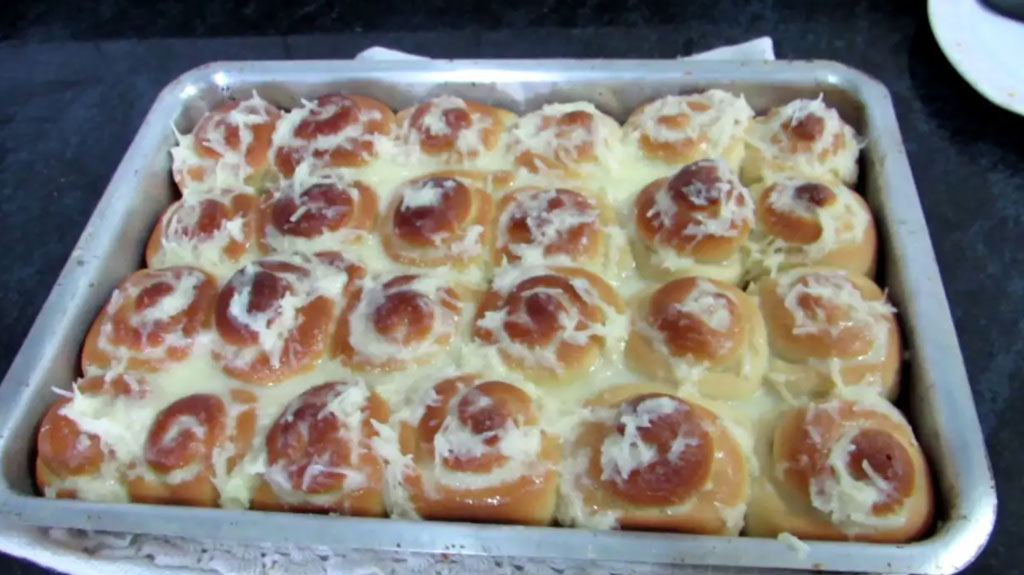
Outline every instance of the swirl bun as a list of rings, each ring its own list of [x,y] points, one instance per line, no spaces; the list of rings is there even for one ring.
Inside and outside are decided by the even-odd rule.
[[[383,483],[383,464],[370,445],[376,434],[374,423],[387,423],[389,416],[387,402],[361,382],[328,382],[309,389],[291,401],[274,423],[266,437],[267,469],[254,497],[253,506],[259,509],[340,513],[348,515],[384,516]]]
[[[275,127],[281,116],[280,110],[255,95],[245,101],[229,101],[204,115],[189,136],[179,136],[179,144],[171,150],[173,176],[183,195],[227,185],[258,184],[268,166],[268,155]]]
[[[87,494],[91,500],[126,501],[128,496],[124,486],[124,469],[117,459],[116,446],[104,442],[100,435],[90,431],[91,418],[77,417],[70,405],[75,398],[83,397],[96,403],[94,411],[107,410],[111,404],[143,398],[148,394],[148,385],[145,379],[138,376],[120,374],[86,377],[74,384],[72,394],[55,400],[42,418],[37,436],[36,483],[39,490],[48,496],[63,498],[80,498]]]
[[[775,430],[772,450],[765,473],[756,483],[748,517],[748,532],[758,536],[774,536],[782,532],[813,539],[851,539],[875,542],[904,542],[920,538],[930,526],[934,512],[931,479],[926,460],[908,424],[898,410],[880,398],[866,397],[861,399],[837,398],[796,407],[784,414]]]
[[[798,268],[781,274],[776,278],[763,278],[755,289],[766,324],[772,358],[769,370],[769,380],[780,384],[790,395],[823,395],[836,386],[864,386],[890,398],[896,397],[901,356],[901,341],[894,310],[879,287],[867,278],[843,270],[827,268]]]
[[[852,187],[856,183],[858,170],[857,162],[860,147],[855,130],[843,121],[835,109],[828,106],[820,99],[797,99],[783,106],[771,109],[768,113],[755,119],[747,131],[747,150],[742,169],[743,182],[751,183],[770,178],[770,174],[795,173],[810,177],[836,181]]]
[[[108,370],[157,371],[168,364],[181,361],[189,357],[196,337],[202,329],[209,326],[216,297],[217,285],[213,278],[198,268],[179,266],[156,270],[144,269],[132,274],[114,292],[91,326],[83,347],[81,360],[83,373],[92,374]]]
[[[597,271],[620,272],[632,264],[628,247],[617,225],[617,219],[613,208],[601,198],[565,188],[549,188],[527,187],[509,191],[498,203],[496,242],[492,258],[495,265],[510,263],[575,265]]]
[[[877,251],[877,234],[870,208],[862,197],[845,186],[800,178],[784,177],[756,185],[751,190],[757,201],[757,226],[752,238],[754,260],[760,260],[764,272],[773,272],[801,265],[824,265],[844,268],[854,273],[870,276],[874,273]]]
[[[480,261],[490,243],[491,232],[492,200],[485,187],[490,185],[486,176],[472,172],[438,172],[408,181],[397,188],[382,224],[381,236],[384,249],[390,258],[399,263],[419,267],[434,267],[448,265],[464,268]]]
[[[523,116],[511,127],[510,144],[515,164],[528,172],[574,178],[585,176],[610,167],[612,156],[621,139],[621,128],[616,121],[586,101],[562,104],[547,104],[540,109]]]
[[[634,111],[624,125],[627,136],[635,138],[640,149],[646,157],[668,164],[685,165],[704,158],[723,158],[733,170],[739,170],[745,149],[744,132],[755,114],[743,98],[721,90],[713,89],[701,93],[664,97],[645,104]]]
[[[258,199],[253,195],[229,189],[224,189],[212,194],[192,194],[171,204],[162,214],[149,239],[146,248],[146,261],[149,268],[161,268],[178,265],[197,265],[216,276],[228,269],[232,271],[249,256],[255,234]]]
[[[604,350],[618,343],[617,334],[624,333],[626,319],[623,301],[613,287],[593,273],[577,268],[555,267],[551,268],[504,268],[495,278],[491,288],[484,296],[478,309],[474,327],[475,337],[486,344],[494,345],[505,363],[536,381],[548,383],[571,381],[585,375],[596,362]]]
[[[360,371],[376,370],[393,371],[424,364],[443,354],[456,334],[467,298],[466,292],[437,277],[425,275],[399,275],[382,282],[366,281],[354,293],[341,313],[335,333],[333,355],[350,368]]]
[[[376,225],[379,200],[374,190],[362,181],[349,179],[337,171],[309,172],[307,164],[303,164],[292,178],[272,188],[264,198],[261,209],[260,248],[264,253],[296,251],[311,252],[334,249],[345,245],[363,241]]]
[[[227,375],[248,383],[273,384],[314,367],[323,354],[336,304],[341,303],[365,274],[365,269],[336,252],[322,252],[314,255],[284,254],[263,258],[240,269],[222,289],[216,304],[215,323],[219,340],[214,350],[214,357]]]
[[[256,395],[244,390],[233,390],[227,400],[217,395],[205,393],[189,395],[176,400],[158,413],[150,428],[144,444],[144,462],[129,470],[128,490],[132,501],[138,502],[212,507],[218,504],[219,494],[216,484],[216,467],[221,459],[225,471],[229,473],[249,449],[256,427]]]
[[[740,250],[754,222],[754,203],[747,191],[724,162],[707,158],[685,166],[670,178],[662,178],[647,185],[636,198],[634,205],[636,240],[634,251],[639,271],[650,279],[663,280],[686,275],[701,275],[736,283],[742,274]]]
[[[395,120],[393,112],[384,104],[374,99],[357,95],[336,93],[321,96],[287,113],[278,125],[273,135],[274,146],[273,157],[274,165],[278,172],[286,177],[292,176],[300,164],[307,160],[333,167],[355,167],[365,165],[372,161],[378,153],[379,139],[390,136],[394,128]]]
[[[737,535],[741,528],[749,491],[748,470],[744,448],[720,416],[705,405],[669,394],[661,387],[641,384],[619,386],[607,390],[589,403],[590,415],[585,418],[567,452],[562,491],[563,503],[558,517],[565,524],[609,528],[670,530],[692,533]]]
[[[397,120],[400,130],[400,141],[415,148],[421,153],[451,165],[464,165],[498,150],[506,127],[513,123],[517,117],[513,112],[452,96],[439,96],[397,113]]]
[[[632,368],[655,379],[695,384],[704,396],[728,399],[737,399],[757,393],[767,366],[768,354],[764,323],[755,301],[734,286],[708,278],[689,277],[670,281],[636,302],[633,325],[626,348],[626,357]]]
[[[543,525],[552,522],[558,485],[557,465],[560,459],[558,438],[540,429],[531,396],[519,387],[502,381],[482,381],[474,375],[465,375],[444,380],[433,386],[420,401],[422,413],[416,421],[402,423],[400,439],[402,452],[413,459],[414,469],[404,477],[403,485],[417,513],[424,518],[464,520]]]

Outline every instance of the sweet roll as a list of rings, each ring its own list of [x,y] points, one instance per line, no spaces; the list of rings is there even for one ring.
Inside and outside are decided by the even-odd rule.
[[[614,288],[598,276],[581,268],[559,267],[515,267],[498,269],[491,287],[481,301],[474,325],[474,334],[479,341],[495,347],[504,363],[540,383],[568,382],[583,377],[606,351],[622,344],[628,325],[623,301]]]
[[[767,378],[785,393],[797,396],[822,396],[837,387],[855,386],[873,390],[886,397],[893,398],[897,395],[902,348],[895,311],[880,288],[865,277],[836,268],[798,268],[780,274],[777,278],[762,278],[751,291],[757,296],[766,324],[771,355]]]
[[[748,191],[725,163],[717,159],[704,159],[683,167],[673,176],[655,180],[643,188],[634,201],[634,223],[636,233],[634,251],[639,271],[650,279],[665,280],[688,275],[701,275],[736,283],[742,275],[741,249],[754,223],[754,203]]]
[[[931,479],[927,462],[910,427],[900,412],[886,401],[875,396],[833,398],[795,407],[782,415],[775,430],[769,459],[763,467],[764,473],[756,481],[747,519],[747,531],[753,536],[775,536],[783,532],[807,539],[847,539],[884,543],[898,543],[919,539],[931,525],[934,509]]]
[[[463,166],[473,162],[479,158],[500,151],[504,131],[518,118],[513,112],[453,96],[439,96],[423,102],[398,113],[399,139],[402,143],[414,149],[414,153],[422,154],[448,165]]]
[[[244,191],[229,189],[223,189],[212,192],[191,194],[171,204],[161,216],[148,241],[145,252],[147,267],[160,268],[178,265],[194,265],[202,268],[216,277],[224,279],[252,257],[256,234],[258,197]]]
[[[86,337],[81,356],[82,372],[89,375],[109,370],[118,371],[158,371],[168,365],[188,358],[201,331],[210,325],[217,296],[217,284],[211,276],[196,267],[176,266],[160,269],[143,269],[132,274],[113,293],[94,321]]]
[[[473,292],[467,288],[452,283],[441,276],[424,274],[411,276],[407,274],[365,281],[355,292],[342,311],[335,332],[332,355],[352,369],[359,371],[394,371],[425,364],[446,353],[450,344],[458,333],[465,307],[473,299]]]
[[[309,389],[291,401],[273,423],[266,437],[267,468],[253,498],[253,508],[294,511],[337,513],[348,515],[379,516],[384,515],[383,485],[383,462],[370,445],[376,434],[374,423],[386,423],[390,417],[387,403],[361,381],[346,382],[327,382]]]
[[[767,114],[755,118],[747,130],[747,149],[742,168],[743,182],[752,183],[770,178],[774,174],[794,173],[813,178],[826,178],[852,187],[857,181],[860,144],[856,133],[835,110],[819,99],[798,99],[770,110]]]
[[[39,491],[48,497],[89,499],[95,501],[127,501],[125,467],[117,452],[121,442],[107,440],[98,432],[104,424],[92,418],[78,417],[82,404],[89,403],[93,411],[109,410],[112,404],[127,404],[148,394],[148,385],[144,377],[128,374],[109,374],[84,378],[73,384],[71,391],[60,393],[60,397],[52,403],[41,420],[36,440],[35,480]],[[131,430],[121,430],[122,434],[129,434]]]
[[[263,197],[260,211],[259,242],[262,253],[298,251],[309,252],[341,249],[345,246],[365,241],[376,225],[378,213],[378,196],[372,187],[360,180],[349,177],[338,170],[317,169],[305,162],[299,166],[293,177],[270,187]]]
[[[566,451],[567,462],[563,469],[559,520],[565,524],[585,527],[660,530],[704,534],[737,535],[741,529],[749,495],[747,451],[741,438],[742,428],[728,422],[704,403],[670,394],[664,387],[648,384],[628,384],[608,389],[586,404],[587,412]]]
[[[351,94],[334,93],[318,97],[311,101],[303,101],[301,106],[290,111],[282,118],[273,134],[273,165],[282,176],[291,177],[302,162],[310,160],[329,167],[356,167],[366,165],[378,156],[381,138],[389,138],[394,129],[395,119],[393,112],[383,103],[368,97]]]
[[[218,466],[229,473],[249,449],[256,427],[256,395],[248,391],[237,389],[232,391],[225,397],[212,393],[196,393],[177,399],[157,413],[145,438],[142,461],[133,462],[128,471],[128,492],[133,502],[212,507],[217,505],[220,497],[216,481]]]
[[[201,117],[190,135],[177,134],[178,143],[171,151],[173,177],[183,195],[224,187],[243,186],[259,186],[269,166],[269,153],[275,128],[281,117],[281,111],[255,94],[245,100],[228,101]]]
[[[626,358],[631,368],[656,380],[679,383],[684,386],[695,386],[703,396],[725,399],[741,399],[757,392],[768,364],[768,353],[765,325],[755,301],[733,285],[703,277],[688,277],[671,281],[637,298],[633,305],[632,328],[626,347]]]
[[[754,276],[803,265],[815,265],[839,267],[867,276],[872,276],[875,270],[878,244],[876,228],[869,206],[859,194],[840,184],[789,176],[784,176],[752,186],[751,190],[757,204],[757,220],[754,232],[750,235],[751,253],[747,276]]]
[[[621,128],[617,122],[586,101],[561,104],[547,104],[540,109],[523,116],[511,127],[510,148],[516,165],[530,173],[573,179],[597,174],[610,169],[621,141]]]
[[[436,172],[401,184],[395,191],[382,223],[380,234],[385,252],[397,263],[419,267],[435,267],[449,265],[459,269],[479,263],[487,253],[491,239],[492,199],[488,189],[492,184],[488,175],[475,172]]]
[[[739,171],[745,150],[745,130],[755,115],[744,98],[721,90],[714,89],[694,94],[665,96],[640,106],[630,116],[624,126],[626,137],[635,139],[640,150],[647,157],[666,164],[685,165],[701,159],[712,158],[722,158],[735,171]]]
[[[632,258],[625,236],[618,226],[615,212],[603,197],[566,188],[525,187],[510,191],[499,200],[497,207],[495,242],[492,260],[495,265],[520,263],[536,265],[540,264],[573,265],[593,270],[604,275],[620,275],[632,266]]]
[[[400,438],[402,452],[411,458],[413,466],[405,475],[403,485],[416,512],[423,518],[545,525],[552,521],[558,488],[559,443],[557,437],[541,429],[533,398],[523,389],[507,382],[481,379],[473,374],[444,379],[428,390],[419,403],[419,416],[401,425]]]
[[[214,358],[226,374],[243,382],[259,384],[274,384],[311,369],[318,363],[326,350],[334,315],[365,275],[365,269],[337,252],[320,252],[313,255],[294,253],[273,255],[255,261],[240,269],[225,285],[216,300],[215,323],[218,339],[214,348]]]

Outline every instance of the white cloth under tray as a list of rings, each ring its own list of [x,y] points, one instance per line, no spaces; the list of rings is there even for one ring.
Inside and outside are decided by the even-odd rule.
[[[74,575],[332,575],[383,575],[400,574],[479,575],[483,574],[602,575],[607,573],[660,575],[679,572],[671,567],[623,564],[449,555],[443,556],[419,553],[354,551],[339,552],[323,548],[211,542],[175,537],[38,528],[0,522],[0,551],[31,561],[57,571]],[[740,44],[720,47],[687,58],[706,60],[773,60],[774,56],[772,38],[762,37]],[[401,59],[422,57],[382,47],[372,47],[358,54],[355,59]]]

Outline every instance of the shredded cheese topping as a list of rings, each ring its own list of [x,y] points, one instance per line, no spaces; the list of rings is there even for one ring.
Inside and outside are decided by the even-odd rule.
[[[229,302],[228,313],[233,320],[257,334],[258,346],[236,346],[224,341],[219,342],[219,350],[227,363],[241,367],[248,366],[264,353],[268,356],[271,366],[276,367],[282,365],[282,356],[287,342],[294,339],[294,335],[302,319],[301,310],[315,299],[325,297],[335,302],[340,301],[344,288],[350,279],[345,270],[327,264],[312,256],[297,253],[279,255],[270,260],[298,266],[300,271],[273,271],[272,273],[291,288],[265,310],[253,311],[251,306],[254,295],[254,282],[258,274],[264,269],[261,265],[266,259],[246,265],[231,281],[236,290]]]
[[[525,298],[535,294],[545,294],[562,303],[557,319],[560,330],[559,335],[543,346],[529,346],[514,340],[510,337],[505,328],[506,321],[511,320],[526,326],[533,325],[533,320],[524,310],[512,315],[505,306],[487,312],[477,319],[476,325],[489,331],[493,335],[497,347],[528,365],[547,369],[559,374],[565,369],[558,357],[558,347],[565,343],[580,346],[586,345],[596,338],[601,339],[603,349],[614,349],[621,346],[627,334],[628,316],[601,298],[594,286],[584,278],[575,277],[570,280],[571,287],[586,305],[600,308],[603,319],[599,322],[594,322],[583,316],[567,293],[550,287],[538,286],[524,291],[521,295]],[[499,293],[507,295],[521,283],[531,278],[552,273],[547,267],[507,266],[496,271],[492,286]]]
[[[552,160],[577,169],[612,168],[611,159],[621,144],[621,129],[615,121],[597,109],[593,104],[586,102],[575,102],[558,104],[547,104],[539,110],[521,117],[511,130],[511,147],[515,157],[524,152]],[[560,125],[558,120],[572,113],[590,114],[591,121],[585,124]],[[588,145],[592,146],[597,166],[584,168],[585,159],[579,156],[577,148]],[[540,173],[551,172],[550,167],[537,161],[533,167]]]
[[[767,160],[766,171],[770,173],[781,173],[792,172],[809,175],[827,175],[844,182],[853,182],[857,176],[857,159],[861,145],[853,128],[844,122],[836,110],[826,105],[820,94],[817,99],[797,99],[754,120],[747,132],[748,143]],[[791,128],[810,116],[821,118],[821,131],[813,140],[799,140],[791,134]]]
[[[184,192],[216,190],[231,187],[246,187],[246,181],[254,172],[254,168],[247,163],[246,154],[254,138],[254,127],[271,122],[274,118],[275,109],[254,91],[251,97],[242,101],[234,108],[221,116],[220,123],[201,136],[203,145],[217,153],[220,157],[216,159],[207,158],[197,151],[195,134],[182,135],[175,131],[178,142],[171,150],[173,172],[186,184]],[[238,146],[233,148],[227,140],[226,125],[238,130]],[[188,174],[197,170],[203,175],[197,181]]]
[[[862,242],[872,221],[872,216],[857,199],[853,191],[841,185],[828,185],[836,196],[836,202],[822,208],[797,198],[796,189],[809,182],[805,179],[783,176],[772,181],[763,193],[770,193],[768,204],[775,212],[792,214],[817,222],[821,229],[821,233],[817,240],[808,244],[791,243],[782,238],[772,235],[760,227],[755,229],[749,249],[751,261],[761,263],[771,275],[777,274],[783,263],[798,264],[815,264],[837,249]]]
[[[812,476],[809,491],[811,503],[817,509],[829,515],[832,522],[848,533],[856,533],[881,528],[892,528],[902,524],[906,517],[906,509],[901,509],[893,513],[881,514],[873,513],[873,506],[885,502],[894,488],[873,469],[867,459],[862,460],[861,466],[867,480],[858,480],[852,476],[850,470],[850,457],[855,448],[852,442],[860,430],[857,426],[849,426],[829,447],[827,463],[829,472]],[[814,409],[837,409],[838,403],[834,401]],[[811,424],[807,429],[813,435],[816,430]],[[882,413],[890,411],[889,406],[883,406]],[[872,410],[873,401],[864,406]],[[903,421],[902,416],[897,415],[899,421]]]
[[[385,256],[378,233],[349,230],[308,239],[279,236],[270,228],[265,239],[274,256],[312,269],[308,277],[289,277],[296,288],[266,313],[249,313],[252,285],[243,281],[229,307],[233,316],[259,336],[256,346],[229,347],[207,327],[195,338],[192,357],[153,375],[152,392],[145,396],[115,398],[74,392],[64,412],[85,432],[97,435],[108,458],[96,475],[58,479],[46,495],[72,488],[83,499],[127,501],[124,479],[132,473],[153,478],[143,463],[145,432],[162,408],[191,393],[212,393],[226,401],[229,438],[243,409],[255,409],[258,421],[252,442],[238,449],[230,440],[215,447],[210,472],[222,506],[248,507],[262,480],[288,504],[329,504],[338,493],[315,495],[292,490],[289,469],[268,464],[265,442],[268,430],[299,393],[327,381],[353,382],[324,411],[344,422],[353,442],[362,440],[361,411],[370,389],[383,395],[393,410],[391,422],[373,422],[374,436],[364,441],[385,463],[383,493],[390,515],[416,518],[417,513],[404,483],[417,469],[412,457],[402,454],[398,431],[402,422],[416,421],[423,408],[416,387],[453,373],[472,373],[517,384],[536,398],[539,425],[508,425],[485,437],[473,433],[450,412],[434,440],[434,457],[427,474],[435,487],[473,489],[499,485],[537,471],[544,433],[570,440],[582,421],[611,415],[581,406],[582,400],[610,386],[637,379],[625,365],[623,347],[630,330],[630,316],[604,301],[588,280],[572,278],[571,288],[604,316],[600,322],[584,321],[571,302],[556,320],[562,332],[550,346],[528,347],[510,339],[503,328],[510,318],[528,326],[529,314],[511,318],[504,308],[483,314],[478,324],[496,334],[496,344],[487,346],[468,335],[475,303],[463,300],[462,322],[450,317],[439,306],[430,336],[405,347],[375,332],[370,316],[385,296],[386,278],[413,271]],[[627,298],[654,287],[630,269],[622,275],[607,273],[636,230],[605,217],[605,206],[624,217],[640,187],[670,173],[634,152],[641,133],[657,143],[690,138],[704,141],[709,156],[721,157],[745,130],[751,146],[801,172],[812,168],[845,174],[858,152],[854,131],[819,101],[795,102],[776,114],[751,121],[753,114],[743,97],[711,89],[694,96],[672,96],[656,101],[624,129],[589,103],[548,104],[504,129],[498,149],[484,152],[483,132],[492,127],[490,117],[474,114],[470,125],[460,130],[453,150],[461,165],[484,170],[517,170],[515,158],[525,152],[564,164],[578,174],[568,175],[540,162],[535,173],[514,172],[515,185],[540,188],[498,218],[497,243],[508,244],[508,219],[524,212],[533,243],[508,246],[520,261],[492,270],[483,265],[464,270],[438,265],[401,289],[416,290],[437,301],[445,286],[486,285],[505,295],[524,280],[550,272],[552,264],[591,267]],[[316,183],[336,184],[358,197],[353,181],[365,182],[378,193],[380,212],[401,192],[400,210],[438,205],[441,190],[429,185],[402,191],[401,183],[449,165],[449,158],[429,157],[419,149],[420,133],[406,124],[396,136],[366,133],[365,122],[381,119],[378,110],[362,109],[356,122],[337,132],[303,140],[294,134],[302,120],[330,112],[306,101],[277,120],[269,156],[284,147],[306,150],[291,177],[272,176],[276,192],[293,195]],[[262,190],[243,154],[253,140],[252,127],[272,120],[273,108],[255,95],[227,114],[224,122],[239,127],[239,149],[229,147],[223,133],[214,130],[206,145],[223,156],[215,161],[199,154],[195,134],[180,134],[171,153],[174,173],[187,194],[177,217],[165,231],[164,263],[192,262],[224,281],[238,267],[253,266],[248,255],[236,263],[223,261],[220,251],[244,232],[241,216],[230,218],[210,237],[191,240],[185,229],[198,219],[197,202],[233,188],[249,194]],[[257,397],[250,407],[230,397],[241,386],[225,375],[211,358],[215,351],[244,366],[263,352],[275,363],[282,361],[287,335],[298,323],[298,310],[316,296],[331,298],[338,315],[347,274],[298,254],[337,249],[341,247],[370,271],[348,324],[356,353],[373,360],[433,358],[416,369],[358,373],[331,357],[273,387],[244,386]],[[621,482],[658,454],[639,434],[669,405],[651,399],[623,418],[624,432],[606,438],[600,448],[601,478]],[[733,223],[753,223],[753,202],[724,160],[716,159],[728,182],[685,191],[693,203],[704,207],[721,194],[724,208],[700,213],[687,234],[734,237]],[[537,388],[527,376],[503,363],[497,349],[535,366],[561,370],[556,351],[560,342],[582,345],[597,339],[602,351],[583,384],[559,389]],[[578,453],[567,453],[560,465],[558,516],[561,523],[613,529],[621,512],[590,508],[578,490],[590,462]],[[600,264],[591,266],[544,254],[544,247],[561,240],[577,225],[599,225],[606,251]],[[813,112],[825,118],[825,134],[808,155],[782,153],[771,137],[781,124]],[[678,309],[699,316],[712,330],[726,331],[732,318],[712,297],[712,283],[703,280]],[[857,522],[867,496],[846,493],[846,485],[817,487],[818,504],[840,522]],[[655,265],[717,276],[747,264],[738,257],[711,265],[668,250],[657,250]],[[329,169],[313,153],[372,142],[375,161],[357,168]],[[322,473],[343,473],[345,494],[371,487],[371,478],[357,469],[354,459],[341,466],[317,460],[306,468],[304,487]],[[546,208],[554,189],[575,182],[605,202],[584,210]],[[480,455],[494,450],[509,461],[487,474],[457,472],[443,465],[443,458]],[[864,220],[842,201],[835,221],[857,220],[830,228],[824,215],[821,248],[855,237]],[[444,111],[467,108],[457,96],[436,97],[420,123],[432,135],[450,134]],[[178,312],[196,286],[180,280],[173,293],[136,318],[143,324]],[[805,289],[827,292],[873,317],[893,312],[887,303],[858,300],[846,288],[813,285]],[[483,226],[472,226],[462,240],[444,248],[474,254],[485,248]],[[662,189],[649,216],[670,224],[680,208]],[[750,411],[759,415],[776,409],[783,401],[762,391]],[[743,505],[717,509],[732,530],[742,524]],[[180,418],[165,440],[201,429],[194,418]],[[818,157],[835,133],[850,143],[836,156]],[[550,120],[576,111],[591,115],[590,123],[557,125]],[[194,477],[203,466],[190,466],[160,478],[173,484]],[[666,456],[680,459],[692,445],[690,438],[678,437]],[[798,329],[833,329],[805,312]],[[685,112],[691,117],[686,125],[658,122],[659,117]],[[593,146],[593,164],[577,155],[577,148]],[[538,286],[535,292],[563,299],[555,290]],[[693,110],[691,100],[710,104],[710,110]],[[802,210],[780,198],[775,208]],[[164,347],[179,344],[172,335],[161,340]],[[470,387],[450,402],[451,410]]]
[[[607,435],[600,448],[602,474],[600,479],[622,483],[634,472],[652,463],[659,456],[658,447],[645,442],[640,434],[642,429],[651,427],[653,420],[680,410],[689,410],[689,406],[668,397],[653,397],[645,400],[635,407],[619,414],[617,423],[624,428],[621,434],[617,433]],[[670,460],[677,462],[686,450],[700,444],[699,439],[686,436],[680,429],[680,434],[674,439],[667,455]]]
[[[462,302],[451,297],[447,290],[453,289],[443,277],[423,274],[415,277],[413,281],[402,285],[390,286],[372,279],[362,284],[362,294],[348,319],[350,343],[358,356],[373,363],[382,363],[394,359],[412,362],[435,355],[446,348],[448,340],[454,335],[458,326],[459,314],[449,308],[462,309]],[[420,296],[415,301],[417,306],[429,308],[421,310],[432,317],[430,332],[414,341],[403,342],[405,333],[383,335],[374,326],[375,314],[388,298],[402,292],[407,292]]]
[[[435,455],[431,472],[432,478],[442,485],[472,489],[478,489],[507,483],[525,476],[538,474],[546,470],[547,466],[538,459],[541,450],[542,430],[536,425],[518,425],[510,418],[503,427],[495,431],[482,434],[475,433],[458,419],[457,410],[461,400],[467,396],[480,404],[479,408],[486,408],[491,399],[472,387],[466,387],[450,401],[448,414],[433,441]],[[497,453],[508,459],[501,466],[486,473],[463,472],[450,469],[444,462],[445,458],[478,457],[491,452]]]
[[[656,100],[644,106],[640,114],[626,124],[627,133],[636,137],[645,136],[658,143],[668,143],[680,141],[702,142],[707,157],[723,156],[729,146],[743,135],[754,114],[744,97],[720,90],[714,89],[697,94],[678,96],[667,96]],[[688,119],[674,122],[663,120],[683,116]]]
[[[384,119],[380,110],[349,103],[358,107],[357,115],[354,121],[333,132],[320,131],[311,139],[304,139],[296,137],[296,130],[303,121],[328,118],[339,112],[342,106],[336,101],[321,103],[302,99],[300,106],[284,114],[277,124],[272,138],[273,144],[271,151],[271,157],[281,148],[293,148],[305,151],[304,157],[312,157],[316,154],[324,155],[337,148],[355,148],[364,142],[376,144],[387,140],[389,136],[371,132],[367,129],[367,123]]]
[[[468,125],[461,128],[455,136],[450,160],[459,160],[455,163],[466,163],[483,153],[489,152],[484,139],[484,133],[493,126],[493,119],[488,114],[475,113],[468,107],[466,101],[457,97],[444,95],[434,98],[427,103],[427,110],[420,120],[420,130],[413,126],[413,118],[415,114],[410,114],[403,128],[403,138],[407,148],[404,152],[408,157],[422,160],[421,142],[424,136],[450,136],[453,131],[446,118],[446,113],[453,110],[459,110],[469,115],[470,120]]]
[[[154,270],[145,276],[145,282],[137,280],[123,285],[114,291],[105,308],[109,320],[101,325],[97,345],[112,361],[112,372],[116,373],[127,369],[128,360],[134,357],[146,360],[160,360],[167,357],[169,350],[192,345],[192,339],[179,328],[170,330],[162,329],[164,323],[187,310],[193,303],[200,285],[206,280],[205,276],[197,270],[176,271],[172,270]],[[117,329],[114,316],[119,308],[138,297],[143,291],[157,284],[169,284],[172,290],[148,308],[137,310],[128,317],[129,326],[141,334],[142,349],[124,347],[117,342]]]

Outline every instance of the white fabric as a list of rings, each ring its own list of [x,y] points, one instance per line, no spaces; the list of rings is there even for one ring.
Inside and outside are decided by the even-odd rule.
[[[449,555],[443,557],[421,553],[353,551],[340,552],[322,548],[306,548],[218,543],[163,536],[118,534],[72,530],[39,528],[0,523],[0,551],[29,560],[57,571],[74,575],[342,575],[436,574],[441,575],[519,574],[562,575],[643,574],[654,575],[678,573],[674,567],[586,561],[560,561]],[[771,38],[763,37],[739,44],[717,48],[689,58],[706,60],[773,60],[774,54]],[[381,47],[372,47],[358,54],[355,59],[419,59],[423,57]]]
[[[771,37],[760,37],[739,44],[723,46],[682,58],[697,60],[775,60],[773,41]]]
[[[760,37],[742,43],[718,47],[704,52],[688,56],[678,56],[682,59],[705,60],[775,60],[772,37]],[[428,59],[424,57],[384,47],[374,46],[359,53],[354,59],[396,60],[396,59]]]

